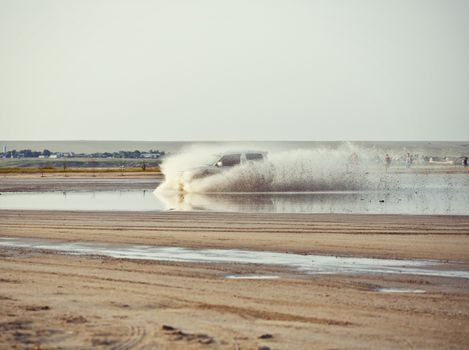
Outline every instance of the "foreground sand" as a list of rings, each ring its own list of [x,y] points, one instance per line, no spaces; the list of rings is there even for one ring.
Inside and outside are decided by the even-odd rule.
[[[277,267],[233,264],[191,264],[63,255],[44,251],[1,248],[0,256],[0,348],[53,349],[57,348],[166,349],[382,349],[465,349],[469,340],[469,283],[466,279],[383,275],[345,276],[305,276],[293,271]],[[461,261],[460,269],[469,270],[469,217],[340,215],[242,214],[191,212],[141,213],[14,211],[0,211],[0,237],[38,237],[51,239],[193,247],[237,248],[287,252],[402,258],[419,258]],[[276,280],[230,280],[223,277],[233,273],[275,273],[282,277]],[[425,290],[424,294],[385,294],[375,291],[380,287],[401,287]]]

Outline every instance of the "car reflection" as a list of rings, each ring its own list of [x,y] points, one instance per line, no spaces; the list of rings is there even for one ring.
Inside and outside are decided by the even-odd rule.
[[[196,210],[215,211],[270,211],[274,206],[273,198],[271,195],[251,194],[210,194],[162,192],[155,191],[154,193],[158,200],[159,200],[166,206],[167,210],[192,211]]]
[[[411,191],[400,191],[392,192],[380,191],[358,192],[297,192],[267,193],[183,193],[154,191],[156,198],[169,210],[190,211],[247,212],[252,213],[262,212],[273,213],[319,213],[382,214],[444,214],[467,213],[468,201],[465,193],[442,193],[438,191],[422,193]]]

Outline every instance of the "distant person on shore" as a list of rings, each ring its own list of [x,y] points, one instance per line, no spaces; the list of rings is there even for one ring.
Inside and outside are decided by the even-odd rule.
[[[390,158],[389,154],[386,154],[384,158],[384,163],[386,171],[387,171],[391,164],[391,156]]]
[[[468,166],[468,157],[464,157],[463,160],[463,166],[466,167]]]
[[[410,168],[413,162],[413,159],[410,153],[408,152],[405,159],[405,164],[406,168]]]
[[[355,152],[353,152],[350,157],[349,160],[349,161],[346,165],[346,172],[348,173],[354,170],[358,165],[358,154]]]

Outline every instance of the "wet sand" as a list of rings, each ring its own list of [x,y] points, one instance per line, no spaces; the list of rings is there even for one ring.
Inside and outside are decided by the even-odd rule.
[[[191,263],[117,259],[95,256],[76,256],[37,250],[0,248],[0,343],[3,348],[34,348],[171,349],[374,349],[380,348],[399,349],[464,349],[469,339],[469,280],[460,278],[384,275],[322,275],[310,276],[279,266]],[[253,250],[391,258],[457,260],[459,269],[469,270],[469,217],[430,216],[330,215],[292,214],[247,214],[196,212],[132,212],[61,212],[0,210],[0,236],[47,238],[54,240],[138,244],[203,248],[233,248]],[[232,275],[256,274],[281,276],[275,280],[229,279],[224,277]],[[420,291],[416,293],[381,293],[379,288],[402,288]]]
[[[198,248],[246,249],[296,253],[386,258],[456,260],[469,261],[469,216],[431,216],[320,214],[260,214],[204,212],[102,212],[1,210],[0,215],[0,236],[43,238],[59,240],[136,244]]]
[[[44,250],[0,247],[0,349],[135,349],[465,349],[469,340],[469,279],[383,274],[343,275],[306,275],[288,267],[232,263],[190,263],[119,259],[100,256],[79,256]],[[23,237],[49,239],[65,242],[90,242],[199,248],[237,249],[308,254],[404,259],[432,259],[448,261],[460,270],[469,271],[469,216],[352,215],[340,214],[256,214],[201,212],[83,212],[0,210],[0,237]],[[37,175],[21,175],[3,176],[0,180],[0,191],[75,190],[125,189],[129,186],[153,186],[162,179],[152,175],[116,174],[76,175],[69,177],[48,174],[44,179]],[[252,275],[274,276],[279,278],[243,279]]]
[[[59,173],[46,173],[43,177],[40,173],[34,174],[0,174],[0,192],[18,192],[41,191],[78,191],[82,190],[91,191],[120,190],[129,190],[136,189],[153,190],[165,179],[161,173],[150,172],[98,173],[87,172],[79,173]]]

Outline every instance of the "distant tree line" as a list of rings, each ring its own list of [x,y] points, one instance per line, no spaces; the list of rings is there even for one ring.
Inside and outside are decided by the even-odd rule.
[[[76,158],[132,158],[136,159],[140,158],[147,159],[157,159],[165,155],[164,151],[155,150],[143,151],[136,150],[132,151],[104,152],[86,153],[64,152],[53,152],[47,149],[40,151],[34,151],[29,149],[19,150],[20,151],[14,150],[0,153],[0,158],[47,158],[51,157],[56,158],[67,158],[71,157]]]
[[[17,150],[8,151],[5,153],[0,153],[0,155],[4,158],[36,158],[42,155],[46,156],[50,156],[51,152],[47,150],[42,151],[44,152],[38,151],[33,151],[29,149],[24,150],[17,151]]]

